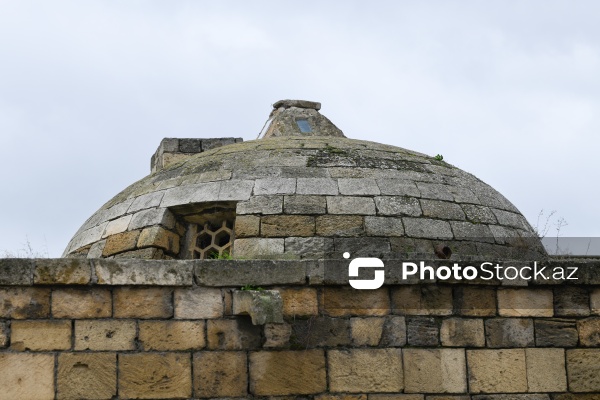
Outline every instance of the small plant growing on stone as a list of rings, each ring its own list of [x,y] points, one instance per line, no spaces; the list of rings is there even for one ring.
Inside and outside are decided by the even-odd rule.
[[[264,291],[265,289],[261,287],[256,286],[248,284],[241,287],[241,290],[246,291]]]
[[[233,258],[233,257],[229,252],[225,251],[221,254],[217,253],[219,252],[214,252],[210,254],[209,258],[211,259],[228,260],[232,260]]]
[[[443,155],[439,154],[437,154],[434,158],[438,161],[443,161],[443,157],[444,159]]]

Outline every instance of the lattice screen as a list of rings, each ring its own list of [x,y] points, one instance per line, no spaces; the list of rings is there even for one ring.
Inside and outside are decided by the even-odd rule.
[[[217,224],[205,223],[202,227],[196,224],[190,224],[188,232],[188,240],[189,245],[188,250],[190,258],[197,259],[219,258],[226,257],[231,254],[233,239],[233,221],[223,220],[220,226]]]

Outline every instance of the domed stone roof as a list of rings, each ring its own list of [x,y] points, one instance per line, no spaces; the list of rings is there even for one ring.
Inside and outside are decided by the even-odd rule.
[[[354,255],[383,257],[418,253],[442,258],[473,255],[512,257],[543,251],[531,227],[514,205],[492,188],[472,175],[436,158],[394,146],[345,138],[341,130],[319,113],[320,103],[286,100],[276,103],[264,138],[246,142],[233,138],[211,139],[164,139],[152,160],[153,173],[123,190],[86,221],[67,246],[64,255],[69,257],[192,258],[230,257],[251,258],[318,258],[350,252]]]

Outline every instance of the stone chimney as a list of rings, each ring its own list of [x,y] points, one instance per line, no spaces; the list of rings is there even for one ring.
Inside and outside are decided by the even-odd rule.
[[[345,137],[342,131],[338,128],[327,118],[319,113],[321,103],[303,100],[281,100],[273,103],[273,110],[270,115],[271,122],[264,135],[263,139],[274,137],[289,136],[322,136]]]

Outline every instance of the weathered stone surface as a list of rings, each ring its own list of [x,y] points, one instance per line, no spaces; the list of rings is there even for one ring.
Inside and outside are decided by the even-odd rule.
[[[237,319],[217,320],[211,320],[207,321],[207,334],[208,348],[212,350],[245,350],[258,348],[261,344],[261,327],[253,325],[249,318],[238,318]]]
[[[249,199],[251,195],[254,185],[254,181],[250,180],[241,180],[233,179],[231,180],[227,180],[220,182],[220,188],[218,196],[218,201],[228,201],[232,200],[241,201],[245,201]]]
[[[423,400],[425,399],[424,395],[414,394],[369,394],[369,400]],[[458,398],[447,399],[450,400],[464,400],[462,399]],[[430,398],[435,399],[435,396]],[[471,399],[464,399],[469,400]]]
[[[280,288],[278,290],[283,301],[283,313],[284,317],[292,317],[290,318],[318,315],[318,310],[317,293],[316,289],[310,288]]]
[[[34,279],[34,284],[69,284],[80,285],[89,284],[91,277],[91,268],[89,264],[86,260],[76,259],[39,259],[35,260]]]
[[[351,394],[335,395],[326,394],[322,395],[314,396],[315,400],[367,400],[367,396],[366,394],[360,395],[349,395]],[[372,395],[371,398],[375,398]],[[386,396],[384,395],[379,395],[382,396]],[[423,399],[419,399],[417,400],[421,400]]]
[[[590,298],[587,289],[579,287],[569,286],[571,287],[558,287],[554,289],[554,315],[558,317],[567,316],[590,316]]]
[[[285,196],[284,201],[284,213],[289,214],[302,214],[307,215],[322,214],[326,214],[326,200],[325,196],[298,195],[296,196]]]
[[[295,259],[310,258],[322,258],[334,251],[334,242],[332,238],[314,237],[286,237],[284,242],[285,250],[285,254],[294,256]]]
[[[265,215],[282,213],[283,207],[283,196],[270,195],[272,196],[253,196],[247,201],[238,202],[236,208],[236,215],[253,214],[261,214]]]
[[[139,321],[139,340],[143,350],[148,351],[168,351],[191,350],[198,350],[204,348],[206,343],[204,331],[205,327],[205,321]]]
[[[440,337],[442,346],[457,347],[484,347],[485,345],[484,324],[482,319],[447,318],[449,319],[443,319],[440,331]]]
[[[577,321],[577,327],[579,334],[579,340],[581,346],[590,347],[600,347],[600,317],[593,317]]]
[[[578,340],[578,333],[576,323],[576,321],[565,319],[534,319],[536,342],[536,346],[543,347],[573,347],[577,346]]]
[[[241,238],[234,241],[234,256],[241,258],[250,258],[271,257],[283,254],[284,252],[284,238]]]
[[[380,346],[389,347],[401,347],[405,345],[407,341],[407,335],[406,322],[404,317],[396,316],[387,316],[384,323],[380,342]]]
[[[352,341],[354,346],[377,346],[381,340],[385,318],[383,317],[373,317],[371,318],[351,318],[351,329]]]
[[[499,224],[511,227],[522,229],[526,231],[530,231],[530,227],[526,220],[521,215],[503,210],[493,209],[492,210],[497,219]]]
[[[471,400],[550,400],[549,395],[545,394],[509,394],[511,395],[503,394],[495,394],[491,395],[478,395],[472,396]],[[558,397],[551,398],[554,400],[558,399]]]
[[[496,316],[496,293],[493,288],[481,287],[459,287],[454,289],[454,298],[456,310],[460,315],[477,317],[490,316]]]
[[[234,397],[245,397],[247,394],[247,358],[245,352],[227,352],[219,351],[217,352],[203,352],[195,353],[193,357],[194,392],[196,397],[209,398]]]
[[[174,305],[175,309],[174,314],[176,319],[203,319],[218,318],[223,317],[224,307],[222,295],[220,289],[213,288],[197,287],[199,288],[179,289],[175,289],[174,300]]]
[[[282,300],[278,291],[272,290],[237,290],[233,292],[233,315],[250,315],[253,325],[263,325],[266,323],[283,323]]]
[[[266,324],[264,327],[265,344],[264,342],[263,347],[268,348],[275,348],[288,347],[290,343],[290,338],[292,331],[291,325],[284,323],[280,324]]]
[[[302,237],[307,236],[313,236],[315,232],[315,218],[311,216],[295,215],[279,215],[275,216],[265,216],[261,218],[261,235],[267,237],[281,237],[298,236]]]
[[[137,230],[125,232],[108,237],[104,248],[102,254],[103,257],[107,257],[112,255],[130,250],[132,250],[136,248],[138,238],[141,231]]]
[[[527,392],[527,382],[525,353],[525,349],[504,349],[502,350],[467,350],[467,359],[469,375],[469,386],[471,393],[510,393]]]
[[[135,321],[125,320],[75,320],[75,334],[74,349],[78,351],[84,350],[103,351],[114,351],[135,350],[136,325]]]
[[[316,217],[316,234],[320,236],[338,236],[347,237],[360,236],[364,230],[364,217],[360,216],[350,216],[352,215],[345,216],[325,215]]]
[[[114,287],[114,317],[119,318],[138,318],[142,319],[153,318],[172,318],[174,309],[173,304],[173,292],[171,288],[151,287]]]
[[[392,309],[393,313],[403,315],[451,315],[453,308],[451,287],[444,286],[424,285],[409,285],[396,287],[392,292]]]
[[[410,346],[439,346],[439,325],[435,318],[431,317],[410,317],[406,319],[407,331],[407,341]]]
[[[91,246],[86,258],[100,258],[102,257],[102,253],[106,244],[106,240],[103,240],[96,242],[92,245]]]
[[[36,354],[0,353],[0,387],[2,391],[0,398],[8,400],[17,399],[29,399],[50,400],[54,399],[54,354]]]
[[[389,237],[400,236],[404,236],[404,229],[401,218],[385,217],[376,217],[367,216],[365,219],[365,230],[368,236],[380,236]]]
[[[301,394],[314,394],[324,392],[327,386],[324,351],[320,350],[307,350],[305,351],[263,351],[250,353],[250,364],[249,368],[250,378],[250,390],[252,394],[259,396]]]
[[[166,208],[154,208],[141,211],[134,214],[128,228],[131,231],[149,226],[160,225],[168,229],[173,229],[176,221],[172,213]]]
[[[328,367],[330,387],[330,391],[335,392],[366,393],[399,392],[403,390],[403,378],[402,357],[400,349],[355,349],[351,350],[328,350]]]
[[[303,349],[318,347],[327,347],[348,346],[352,343],[350,327],[350,322],[348,319],[334,318],[323,316],[319,316],[308,319],[299,319],[292,322],[292,334],[290,338],[290,343],[292,348]]]
[[[265,286],[285,284],[305,284],[307,267],[315,263],[312,261],[280,260],[281,261],[267,260],[204,260],[196,264],[195,273],[198,284],[206,286],[222,286],[229,287],[233,286],[256,285]]]
[[[403,222],[406,234],[411,237],[422,238],[452,239],[453,235],[449,223],[445,221],[421,218],[403,218]]]
[[[325,178],[298,178],[297,185],[296,194],[317,195],[338,195],[338,184],[336,180]]]
[[[283,108],[289,108],[293,107],[309,109],[320,110],[321,108],[321,102],[316,102],[304,100],[294,100],[286,99],[284,100],[280,100],[274,103],[273,106],[274,109]]]
[[[36,320],[24,321],[16,320],[11,323],[11,349],[17,351],[43,351],[66,350],[71,349],[71,321],[65,320]]]
[[[563,349],[528,348],[526,350],[526,358],[528,389],[529,392],[563,392],[567,391],[567,384],[565,364],[565,355]]]
[[[465,220],[465,215],[463,211],[459,205],[455,203],[434,200],[424,199],[420,200],[421,207],[423,211],[423,215],[427,217],[434,218],[456,220]]]
[[[0,318],[22,319],[33,318],[48,318],[50,310],[50,289],[42,288],[27,287],[23,288],[0,288],[0,299],[4,299],[0,303]]]
[[[257,179],[255,182],[254,195],[266,195],[287,194],[291,194],[295,193],[296,189],[296,179],[292,178],[267,178],[265,179]]]
[[[68,318],[72,319],[95,318],[104,318],[112,316],[112,302],[110,290],[102,288],[66,288],[57,290],[52,293],[52,314],[54,318]]]
[[[190,286],[193,284],[192,263],[184,261],[142,260],[93,260],[97,282],[99,285],[141,285],[164,286]]]
[[[324,287],[322,293],[321,306],[322,304],[324,314],[336,317],[357,315],[355,316],[375,316],[386,315],[390,313],[390,303],[387,288],[383,287],[375,290],[358,290],[346,287],[340,288]]]
[[[539,317],[553,317],[553,295],[551,290],[537,289],[501,289],[497,291],[498,301],[498,311],[501,316],[514,317],[522,317],[526,316]]]
[[[61,353],[58,357],[57,390],[57,398],[62,399],[75,400],[84,398],[87,399],[109,399],[116,395],[117,381],[117,377],[116,364],[117,358],[115,353]]]
[[[260,217],[253,215],[241,215],[236,217],[235,222],[235,238],[254,237],[259,236],[260,230]]]
[[[33,281],[32,276],[33,276],[32,272],[34,263],[33,260],[12,258],[12,259],[7,258],[5,259],[0,259],[0,285],[4,285],[8,286],[15,285],[30,285]]]
[[[180,248],[180,239],[179,235],[175,233],[158,226],[154,226],[152,227],[144,228],[140,234],[137,244],[137,248],[153,247],[160,248],[170,253],[175,255],[179,254]]]
[[[418,199],[410,197],[379,196],[381,197],[374,197],[378,215],[393,216],[411,216],[416,217],[422,215],[422,211]]]
[[[8,345],[9,339],[9,335],[8,324],[5,322],[0,322],[0,349],[4,348]]]
[[[394,195],[416,197],[420,197],[420,193],[417,188],[414,182],[408,180],[393,178],[385,178],[381,179],[377,179],[377,183],[379,187],[380,191],[382,195]]]
[[[481,224],[467,221],[451,221],[450,224],[455,238],[459,240],[473,240],[479,242],[485,242],[494,243],[495,241],[493,234],[489,227],[486,225]]]
[[[476,223],[496,224],[497,220],[490,208],[484,206],[469,204],[461,204],[462,209],[466,216],[467,220]]]
[[[344,197],[340,196],[332,197],[334,196],[327,196],[327,209],[329,214],[359,215],[375,215],[376,211],[375,208],[375,204],[372,198],[368,197],[354,197],[348,196]]]
[[[359,237],[357,238],[334,238],[334,249],[337,254],[342,254],[345,252],[351,253],[352,257],[372,257],[383,258],[384,256],[389,254],[391,247],[389,238],[385,237]]]
[[[166,191],[159,191],[157,192],[153,192],[142,195],[135,198],[128,210],[129,213],[133,213],[143,209],[158,207]],[[108,232],[108,226],[107,229]]]
[[[380,191],[379,187],[374,179],[364,178],[342,178],[338,180],[338,184],[341,195],[379,195]]]
[[[151,399],[180,398],[189,398],[192,394],[191,362],[189,354],[179,353],[135,353],[131,354],[120,354],[119,359],[119,375],[118,390],[121,397],[127,399],[134,399],[138,398]]]
[[[570,391],[575,392],[596,392],[600,391],[600,349],[574,349],[572,350],[567,350],[567,357],[568,383]]]
[[[465,355],[464,350],[460,349],[404,349],[405,386],[405,391],[409,393],[420,393],[424,392],[433,393],[464,393],[467,389],[467,381]]]
[[[132,214],[129,214],[109,222],[102,236],[104,238],[127,231],[129,225],[133,216]]]
[[[494,318],[485,320],[487,346],[491,348],[516,347],[526,347],[534,345],[534,327],[532,319],[518,318]]]

